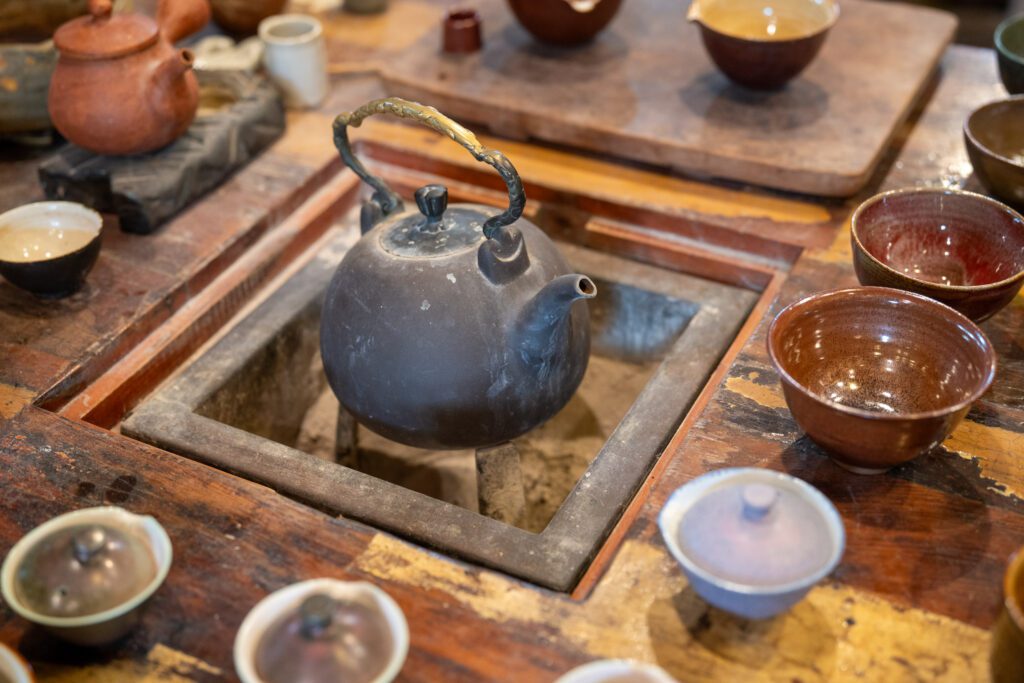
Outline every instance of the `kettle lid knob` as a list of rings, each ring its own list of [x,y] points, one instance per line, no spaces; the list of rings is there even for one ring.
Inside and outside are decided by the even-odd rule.
[[[445,186],[437,184],[432,184],[419,188],[415,193],[415,200],[420,211],[427,219],[428,224],[432,225],[437,223],[442,220],[443,215],[446,210],[448,201],[448,191]]]

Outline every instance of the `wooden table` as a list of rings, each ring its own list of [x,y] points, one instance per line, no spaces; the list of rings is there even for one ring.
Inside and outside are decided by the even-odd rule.
[[[108,225],[101,259],[84,292],[60,303],[37,302],[3,282],[0,293],[0,552],[45,519],[75,508],[110,503],[159,517],[174,542],[175,564],[137,631],[111,651],[93,652],[65,646],[29,626],[5,607],[0,610],[0,640],[17,647],[33,664],[42,681],[234,681],[231,647],[240,620],[259,598],[291,582],[318,576],[371,580],[395,597],[410,621],[411,647],[402,681],[550,681],[572,666],[600,657],[629,657],[656,662],[681,680],[985,680],[990,627],[999,612],[1004,562],[1024,539],[1024,298],[983,325],[999,352],[999,378],[956,433],[935,453],[884,475],[864,478],[838,469],[802,436],[785,407],[778,382],[764,355],[764,330],[774,311],[808,292],[855,283],[849,262],[847,217],[859,199],[837,204],[701,183],[525,143],[501,144],[529,182],[622,193],[680,215],[677,258],[695,263],[704,235],[718,250],[757,246],[734,257],[757,278],[761,304],[581,583],[571,595],[553,593],[444,557],[346,519],[333,519],[263,487],[128,439],[109,429],[144,390],[180,364],[329,226],[337,192],[355,180],[336,163],[329,141],[330,115],[379,93],[375,79],[349,65],[323,110],[292,114],[287,135],[265,155],[153,236],[127,236]],[[708,610],[689,587],[657,536],[655,517],[670,491],[703,471],[740,464],[790,471],[821,488],[838,505],[847,526],[848,550],[839,568],[788,615],[754,625]],[[884,188],[957,182],[970,172],[960,138],[962,116],[977,104],[1001,96],[992,52],[953,47],[945,57],[934,92],[908,125],[866,195]],[[329,25],[334,60],[351,60],[360,42],[387,35],[398,50],[411,25],[433,27],[439,6],[408,2],[358,28]],[[35,192],[32,159],[0,165],[0,209],[15,206]],[[428,157],[448,154],[427,137],[402,138]],[[402,24],[399,8],[420,18]]]

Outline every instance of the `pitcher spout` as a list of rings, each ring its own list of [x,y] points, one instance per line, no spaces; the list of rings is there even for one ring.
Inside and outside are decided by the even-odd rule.
[[[571,308],[575,301],[594,298],[598,289],[589,277],[579,274],[569,274],[555,278],[536,294],[520,315],[520,346],[525,360],[533,361],[546,359],[563,351],[568,330]]]

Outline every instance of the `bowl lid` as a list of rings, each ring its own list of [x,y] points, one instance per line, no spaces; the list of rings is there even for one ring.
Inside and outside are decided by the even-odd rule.
[[[112,4],[110,0],[90,0],[90,15],[74,19],[62,25],[54,34],[54,44],[63,55],[81,59],[98,59],[119,57],[138,51],[155,43],[159,33],[158,25],[150,17],[137,13],[112,15]]]
[[[337,681],[360,683],[374,681],[390,664],[395,646],[388,620],[371,596],[355,595],[345,598],[337,598],[318,592],[307,596],[297,607],[285,612],[267,628],[257,645],[255,656],[255,668],[260,679],[266,683],[333,683]]]
[[[93,523],[61,528],[44,537],[28,550],[16,570],[14,589],[19,600],[35,612],[52,617],[76,617],[92,615],[114,608],[132,599],[151,583],[158,570],[153,554],[144,541],[132,534],[110,526]]]
[[[819,501],[806,495],[798,488],[779,485],[769,479],[755,475],[731,478],[703,493],[684,514],[678,529],[678,538],[682,551],[700,568],[720,579],[749,586],[775,586],[793,583],[818,572],[829,563],[834,553],[835,543]]]

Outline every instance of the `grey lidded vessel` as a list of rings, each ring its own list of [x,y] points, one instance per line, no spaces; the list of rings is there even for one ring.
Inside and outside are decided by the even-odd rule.
[[[392,440],[417,447],[437,449],[479,448],[509,441],[553,416],[572,396],[583,377],[589,357],[589,319],[584,300],[596,295],[596,285],[586,276],[572,273],[553,243],[538,227],[520,217],[526,202],[521,182],[513,165],[498,151],[485,149],[470,131],[430,107],[396,98],[385,98],[338,117],[334,125],[335,143],[345,162],[375,190],[361,212],[362,239],[344,256],[327,290],[321,324],[321,351],[328,380],[340,403],[362,424]],[[510,206],[502,212],[476,203],[447,206],[447,188],[431,184],[415,192],[419,211],[406,211],[400,198],[380,179],[370,174],[351,151],[346,129],[379,112],[415,120],[449,136],[499,172],[508,187]]]

